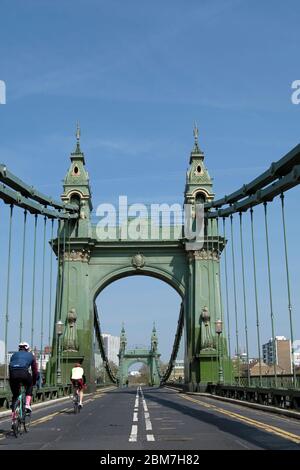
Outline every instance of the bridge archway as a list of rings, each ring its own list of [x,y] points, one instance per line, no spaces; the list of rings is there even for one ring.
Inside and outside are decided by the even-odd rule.
[[[184,293],[184,286],[180,286],[178,282],[160,271],[141,270],[135,271],[130,268],[114,271],[109,278],[105,278],[97,288],[94,299],[96,303],[102,331],[104,333],[108,332],[115,336],[119,336],[121,324],[125,322],[129,343],[133,345],[130,349],[142,348],[135,345],[140,344],[148,345],[150,338],[145,330],[152,327],[153,321],[158,327],[158,338],[159,350],[163,355],[163,361],[168,362],[172,351],[180,309]],[[151,354],[151,350],[143,346],[141,361],[149,367],[149,382],[158,386],[160,377],[157,368],[160,372],[160,360],[157,366]],[[132,359],[129,353],[125,352],[125,356],[114,362],[121,367],[120,378],[124,387],[128,378],[128,368],[137,361],[136,354],[142,351],[134,351]],[[165,338],[161,342],[160,338]]]
[[[148,345],[150,338],[147,331],[151,329],[154,321],[158,330],[160,351],[162,354],[164,363],[169,360],[175,335],[178,316],[181,306],[183,298],[174,286],[158,277],[146,274],[135,274],[114,278],[111,282],[100,289],[95,299],[102,333],[109,333],[115,336],[119,336],[122,323],[124,322],[128,336],[128,342],[136,348],[138,344]],[[161,336],[164,340],[160,341]]]

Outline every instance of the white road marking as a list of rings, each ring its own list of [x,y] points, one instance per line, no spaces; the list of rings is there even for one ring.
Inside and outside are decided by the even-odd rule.
[[[151,419],[145,419],[146,425],[146,431],[152,430],[152,424],[150,420]]]
[[[143,407],[145,412],[148,412],[148,409],[145,399],[143,399]]]
[[[129,438],[129,442],[136,442],[137,440],[138,426],[136,425],[132,425],[131,433]]]
[[[140,385],[137,389],[136,397],[135,401],[133,417],[133,423],[138,422],[139,400],[140,395],[141,395],[143,406],[145,422],[146,431],[152,431],[152,424],[150,418],[150,414],[148,410],[148,409],[141,386]],[[138,432],[138,425],[136,424],[132,424],[131,433],[129,437],[129,442],[137,442]],[[147,441],[155,441],[155,438],[153,434],[146,434]]]

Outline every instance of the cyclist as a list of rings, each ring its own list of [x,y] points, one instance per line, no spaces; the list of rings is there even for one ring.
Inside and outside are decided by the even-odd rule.
[[[83,405],[83,386],[85,385],[86,381],[83,368],[82,367],[80,363],[76,363],[71,372],[71,380],[74,388],[78,384],[78,388],[80,400],[79,406],[82,407]]]
[[[38,373],[37,363],[34,355],[30,350],[30,345],[26,342],[21,342],[18,347],[19,351],[14,353],[11,358],[9,366],[9,380],[12,393],[12,414],[14,414],[14,407],[20,391],[20,385],[24,385],[26,393],[26,401],[25,406],[26,412],[31,412],[31,402],[33,385],[35,385]],[[28,371],[31,367],[31,373]]]

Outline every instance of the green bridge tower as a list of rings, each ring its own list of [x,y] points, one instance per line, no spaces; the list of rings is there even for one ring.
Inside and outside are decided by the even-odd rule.
[[[78,204],[80,211],[79,221],[61,224],[57,237],[53,242],[53,248],[60,261],[57,287],[55,324],[60,319],[65,328],[62,338],[54,334],[53,347],[54,355],[48,368],[48,383],[57,383],[57,356],[61,363],[61,381],[69,381],[69,373],[74,361],[81,360],[91,389],[93,389],[95,381],[94,360],[94,302],[103,289],[114,281],[128,276],[143,275],[157,278],[173,287],[182,299],[184,310],[185,371],[185,383],[188,388],[205,390],[208,382],[218,382],[219,369],[215,321],[222,318],[222,309],[220,299],[220,256],[224,247],[224,238],[219,236],[216,221],[205,220],[204,229],[204,241],[202,245],[192,245],[186,237],[181,227],[170,227],[169,236],[165,235],[166,227],[160,227],[155,239],[151,234],[150,222],[144,229],[143,236],[135,241],[124,235],[124,226],[109,229],[109,237],[104,236],[97,224],[92,223],[91,217],[92,205],[92,197],[88,173],[85,164],[85,158],[80,146],[80,132],[78,128],[76,147],[70,158],[70,166],[64,181],[62,200]],[[212,182],[204,162],[204,154],[198,145],[198,129],[194,128],[194,146],[190,155],[189,166],[186,176],[184,202],[192,207],[193,215],[196,211],[196,204],[212,201],[214,197]],[[224,331],[221,340],[224,368],[229,367]],[[176,323],[178,312],[174,312],[174,323]]]

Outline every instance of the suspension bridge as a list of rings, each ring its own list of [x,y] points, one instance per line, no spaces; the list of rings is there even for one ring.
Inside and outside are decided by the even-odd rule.
[[[46,196],[14,175],[4,164],[0,165],[0,197],[2,201],[2,227],[1,244],[4,251],[1,270],[4,303],[1,328],[5,351],[0,406],[9,408],[10,396],[7,364],[13,339],[29,338],[32,345],[39,341],[41,352],[46,344],[51,345],[51,355],[47,366],[44,386],[34,391],[35,401],[67,396],[70,391],[70,371],[75,362],[82,362],[86,374],[89,393],[96,393],[95,366],[95,342],[99,349],[112,384],[124,385],[128,363],[133,360],[125,349],[126,341],[121,342],[122,367],[118,378],[110,368],[101,333],[101,316],[97,310],[96,300],[101,291],[114,281],[129,276],[141,275],[154,277],[172,286],[182,299],[173,346],[168,366],[164,375],[159,370],[156,339],[152,337],[151,355],[142,350],[139,357],[151,362],[156,385],[168,385],[182,338],[185,346],[183,391],[222,397],[293,410],[300,408],[300,383],[294,360],[295,329],[294,304],[298,305],[297,292],[299,280],[295,258],[298,248],[296,240],[298,187],[300,180],[300,145],[296,146],[253,180],[222,198],[215,198],[212,180],[206,166],[205,156],[198,143],[198,129],[194,129],[194,145],[190,154],[183,203],[190,205],[195,220],[198,204],[204,204],[204,237],[201,247],[191,247],[182,227],[171,227],[167,238],[164,225],[158,226],[155,238],[145,236],[134,240],[124,236],[120,225],[110,237],[101,237],[93,218],[93,204],[89,177],[78,130],[75,150],[71,153],[69,169],[64,180],[61,202]],[[275,347],[278,320],[283,318],[291,341],[291,369],[283,374],[275,357],[269,375],[263,373],[262,332],[268,330]],[[257,357],[258,373],[253,377],[249,366],[251,355]],[[242,366],[237,354],[245,346],[246,368]],[[31,322],[24,322],[24,311],[30,312]],[[151,400],[164,401],[167,397],[158,398],[150,393]],[[217,412],[210,401],[205,406]],[[136,442],[134,433],[128,442]],[[144,399],[138,390],[137,398]],[[238,360],[232,360],[235,351]]]

